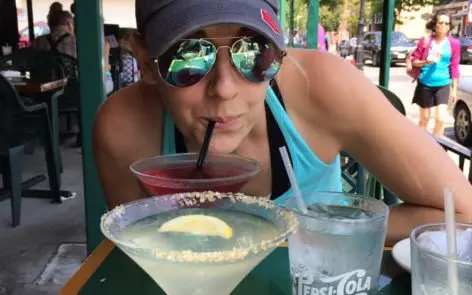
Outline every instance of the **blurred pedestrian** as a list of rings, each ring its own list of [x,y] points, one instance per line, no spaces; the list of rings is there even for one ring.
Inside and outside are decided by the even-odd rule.
[[[420,115],[419,126],[426,129],[431,115],[431,110],[434,110],[435,120],[433,135],[438,136],[442,136],[444,132],[444,123],[445,119],[448,114],[447,109],[448,103],[454,103],[457,97],[457,92],[459,73],[459,64],[461,51],[459,41],[450,35],[451,27],[451,17],[445,12],[437,12],[425,27],[433,33],[430,36],[421,38],[415,50],[412,55],[411,60],[407,62],[407,67],[411,67],[413,72],[412,76],[416,78],[418,82],[414,95],[413,100],[420,108]]]
[[[326,51],[327,50],[326,46],[325,31],[321,24],[319,22],[318,27],[318,50],[322,51]]]

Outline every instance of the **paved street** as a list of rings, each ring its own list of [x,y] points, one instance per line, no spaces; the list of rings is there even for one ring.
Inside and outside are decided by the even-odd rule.
[[[416,84],[411,82],[412,80],[406,73],[405,65],[399,65],[391,68],[389,89],[399,96],[403,103],[406,109],[408,118],[417,123],[419,119],[419,110],[418,106],[411,103]],[[364,73],[373,83],[378,84],[379,72],[379,68],[375,68],[367,64],[364,68]],[[446,127],[445,136],[455,141],[452,126],[453,128],[453,118],[451,112],[446,122]],[[461,76],[472,76],[472,65],[461,65],[460,68],[461,72]],[[457,164],[459,161],[459,157],[449,151],[450,158]],[[464,168],[465,174],[468,177],[469,165],[469,161],[466,161],[466,164]],[[429,126],[430,132],[432,130],[434,122],[431,118]]]
[[[390,82],[389,89],[391,90],[400,97],[406,109],[407,113],[407,117],[414,121],[414,122],[418,122],[419,116],[419,110],[417,105],[411,104],[412,99],[416,84],[411,82],[412,80],[406,73],[405,67],[401,64],[391,68],[390,75]],[[364,73],[373,83],[378,84],[379,68],[374,68],[369,65],[364,66]],[[461,75],[466,76],[472,76],[472,65],[461,65]],[[453,120],[452,116],[447,119],[447,127],[453,127]],[[430,121],[431,128],[433,124],[433,121]],[[447,135],[451,135],[448,132]]]

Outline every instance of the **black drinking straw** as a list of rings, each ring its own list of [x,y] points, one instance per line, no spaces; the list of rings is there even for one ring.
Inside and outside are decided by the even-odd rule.
[[[202,145],[197,163],[197,169],[201,169],[203,166],[207,156],[210,143],[213,132],[216,122],[214,121],[209,121],[205,135],[204,141]]]

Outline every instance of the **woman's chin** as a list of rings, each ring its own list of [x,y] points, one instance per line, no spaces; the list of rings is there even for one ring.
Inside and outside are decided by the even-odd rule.
[[[230,154],[234,152],[236,150],[240,143],[241,142],[233,140],[227,139],[229,140],[212,140],[209,151],[210,153],[221,154]]]

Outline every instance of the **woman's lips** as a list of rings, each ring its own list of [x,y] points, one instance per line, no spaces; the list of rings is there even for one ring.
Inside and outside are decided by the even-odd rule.
[[[215,117],[211,118],[206,118],[206,120],[211,121],[215,121],[216,123],[215,128],[218,129],[232,129],[238,126],[241,120],[242,116],[243,115],[239,115],[240,116]]]

